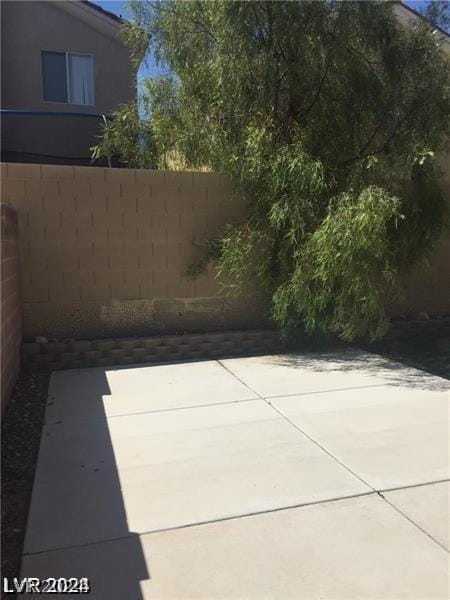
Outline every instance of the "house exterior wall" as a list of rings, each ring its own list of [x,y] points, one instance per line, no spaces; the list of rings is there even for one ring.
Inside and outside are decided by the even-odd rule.
[[[15,209],[7,204],[0,203],[1,227],[1,321],[0,326],[1,348],[0,360],[1,364],[1,409],[2,413],[11,394],[20,368],[20,350],[22,339],[22,310],[20,294],[20,287],[17,215]]]
[[[90,24],[86,6],[80,6],[85,18],[76,18],[78,6],[72,7],[72,13],[67,11],[62,1],[14,1],[9,0],[1,2],[2,24],[2,94],[1,101],[3,109],[15,109],[109,114],[118,104],[132,100],[136,94],[134,86],[133,69],[130,62],[128,50],[117,37],[120,26],[111,20],[111,23],[99,22],[104,31],[95,26]],[[17,156],[32,162],[57,162],[34,154],[69,157],[65,162],[80,162],[79,158],[90,159],[89,147],[93,145],[100,130],[99,119],[74,117],[3,116],[2,148],[6,159],[16,160]],[[94,58],[94,106],[89,106],[43,101],[41,56],[42,50],[92,54]]]

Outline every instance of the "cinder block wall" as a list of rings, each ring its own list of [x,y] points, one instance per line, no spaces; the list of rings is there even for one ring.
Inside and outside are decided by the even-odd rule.
[[[402,282],[405,288],[405,298],[389,309],[390,314],[393,315],[422,312],[426,312],[430,315],[440,315],[445,314],[450,315],[450,236],[448,232],[439,242],[436,249],[428,264],[417,268],[411,273],[404,277]],[[450,208],[450,152],[439,157],[439,164],[442,174],[442,187]]]
[[[219,284],[211,271],[192,280],[185,276],[186,269],[202,251],[198,245],[217,233],[224,224],[245,217],[245,207],[241,201],[232,199],[231,182],[220,174],[200,172],[171,172],[48,165],[10,164],[3,165],[3,200],[15,207],[18,213],[21,278],[25,337],[43,335],[49,338],[85,338],[250,327],[262,324],[264,312],[254,297],[236,300],[220,295]]]
[[[449,237],[442,239],[429,265],[425,265],[404,278],[405,298],[389,309],[392,315],[426,312],[430,315],[450,315],[450,241]]]
[[[263,299],[249,290],[243,299],[235,299],[221,295],[219,283],[211,270],[193,280],[186,277],[186,269],[202,252],[200,245],[217,233],[225,223],[245,218],[246,209],[241,200],[233,199],[231,182],[221,174],[200,172],[172,172],[47,165],[3,164],[2,199],[18,211],[20,270],[23,301],[23,325],[25,338],[43,335],[50,339],[77,339],[251,328],[267,324]],[[450,313],[450,248],[448,240],[441,245],[428,270],[415,273],[409,280],[405,304],[389,308],[392,315],[407,312]]]
[[[20,296],[19,273],[19,264],[17,215],[14,208],[4,203],[0,203],[1,227],[1,358],[1,411],[3,411],[13,389],[20,367],[20,349],[22,338],[22,313]]]

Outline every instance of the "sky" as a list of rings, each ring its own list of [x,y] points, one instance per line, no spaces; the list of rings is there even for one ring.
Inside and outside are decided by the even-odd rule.
[[[125,18],[131,18],[130,12],[126,10],[126,1],[116,0],[91,0],[102,8]],[[141,66],[138,72],[138,80],[144,78],[148,75],[153,75],[158,73],[158,67],[154,64],[147,64],[144,62]]]
[[[124,1],[116,0],[93,0],[96,4],[100,6],[104,9],[114,13],[119,16],[123,16],[123,17],[127,18],[131,15],[126,11],[125,6],[126,3]]]

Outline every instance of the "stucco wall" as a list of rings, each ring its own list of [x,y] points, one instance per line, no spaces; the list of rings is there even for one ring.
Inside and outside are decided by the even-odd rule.
[[[212,272],[191,280],[185,276],[187,268],[202,251],[197,244],[214,235],[224,223],[241,218],[245,211],[244,203],[231,199],[231,183],[219,174],[170,172],[59,166],[6,164],[4,170],[2,199],[17,208],[19,224],[20,261],[25,337],[37,336],[82,338],[220,329],[257,326],[262,323],[264,311],[254,296],[239,301],[219,295],[219,285]]]
[[[32,1],[8,1],[1,2],[2,30],[2,99],[2,108],[91,113],[108,113],[119,104],[131,100],[135,95],[133,84],[133,70],[130,63],[128,50],[118,38],[119,24],[104,22],[100,23],[104,30],[91,26],[86,18],[81,19],[61,8],[64,2]],[[93,145],[100,130],[98,121],[94,119],[61,117],[15,116],[4,116],[2,126],[2,151],[12,158],[18,153],[29,153],[27,160],[31,158],[32,153],[70,157],[90,157],[89,147]],[[94,58],[94,106],[86,106],[44,101],[41,64],[41,50],[90,53]]]
[[[3,411],[10,396],[20,368],[20,350],[22,338],[22,311],[20,295],[19,272],[17,215],[13,207],[0,203],[1,227],[1,327],[0,331],[1,343],[1,352],[0,356],[1,368],[1,410]]]

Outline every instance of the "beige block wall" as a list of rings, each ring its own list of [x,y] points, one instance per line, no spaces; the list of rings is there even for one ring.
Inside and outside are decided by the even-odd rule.
[[[434,254],[430,257],[429,264],[416,269],[413,273],[404,278],[405,296],[404,301],[390,308],[390,314],[404,314],[422,312],[426,312],[430,314],[450,314],[450,235],[448,231],[438,243]],[[442,187],[450,205],[450,152],[440,158],[439,164],[442,171]]]
[[[19,228],[21,278],[25,336],[70,337],[77,338],[187,331],[255,326],[261,324],[264,312],[253,298],[251,302],[220,296],[218,283],[211,271],[192,280],[185,275],[187,267],[203,252],[197,245],[217,233],[224,224],[243,217],[245,210],[243,203],[232,198],[230,181],[217,173],[170,172],[47,165],[24,165],[4,164],[2,199],[17,208]]]
[[[0,326],[1,348],[0,358],[1,366],[1,383],[0,387],[1,411],[3,412],[14,387],[20,368],[20,350],[22,338],[22,312],[19,279],[18,239],[17,216],[16,211],[10,206],[0,203],[1,228],[1,318]]]
[[[389,314],[393,315],[425,312],[431,315],[450,315],[450,239],[447,237],[441,240],[429,263],[417,269],[404,279],[405,296],[403,300],[390,309]]]
[[[203,252],[197,245],[217,234],[225,223],[243,219],[246,211],[242,201],[232,198],[231,181],[218,173],[172,172],[47,165],[3,164],[2,199],[16,208],[18,216],[21,283],[23,299],[24,334],[28,339],[40,334],[50,338],[86,338],[242,328],[249,328],[266,324],[264,302],[257,295],[249,292],[242,300],[220,295],[220,286],[212,271],[192,280],[185,275],[187,267]],[[450,242],[447,237],[441,244],[428,269],[415,272],[407,281],[407,296],[404,304],[391,309],[391,314],[425,311],[431,314],[450,313]]]

